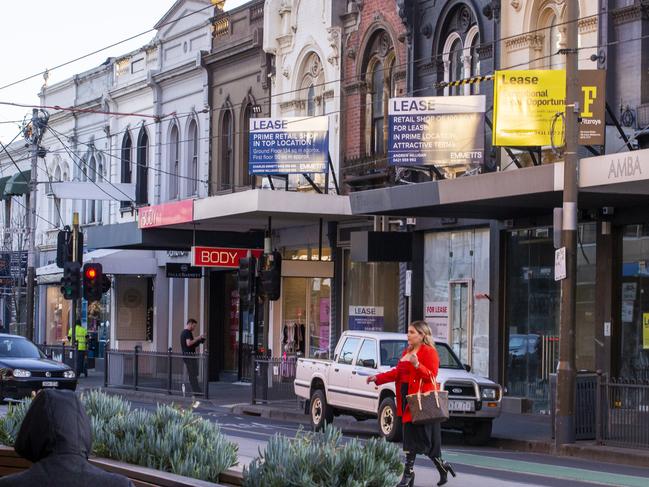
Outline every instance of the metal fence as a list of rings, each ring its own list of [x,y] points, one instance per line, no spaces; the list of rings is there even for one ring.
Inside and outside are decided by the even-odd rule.
[[[70,346],[66,346],[64,343],[60,345],[56,344],[52,345],[48,344],[40,344],[36,346],[46,355],[47,358],[55,361],[64,363],[76,371],[77,361],[77,349]]]
[[[644,380],[608,378],[603,375],[598,377],[599,388],[598,415],[599,419],[597,431],[597,439],[599,443],[625,447],[642,448],[649,448],[649,381]]]
[[[289,357],[285,358],[258,358],[254,359],[254,373],[252,377],[252,404],[278,401],[297,400],[294,390],[294,384],[297,361],[296,357]]]
[[[170,350],[166,353],[160,352],[146,352],[137,347],[133,351],[115,350],[107,350],[105,356],[106,360],[104,378],[105,387],[123,388],[172,394],[192,395],[209,398],[209,388],[207,372],[207,354],[186,355],[174,353]]]

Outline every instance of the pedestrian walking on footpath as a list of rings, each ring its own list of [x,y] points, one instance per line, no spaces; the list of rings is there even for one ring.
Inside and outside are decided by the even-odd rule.
[[[88,332],[81,324],[80,320],[77,320],[74,328],[75,338],[77,345],[76,374],[79,378],[83,372],[86,378],[88,376],[86,357],[87,353]],[[68,332],[68,339],[72,345],[73,344],[72,335],[72,327]]]
[[[394,382],[397,398],[397,414],[402,418],[403,432],[403,448],[405,456],[405,464],[403,477],[397,487],[413,487],[415,478],[414,465],[417,454],[422,454],[427,456],[432,460],[440,475],[440,479],[437,485],[441,486],[447,483],[448,472],[455,478],[455,472],[452,466],[442,459],[441,446],[441,428],[439,422],[424,424],[413,424],[406,396],[412,394],[431,392],[437,385],[436,378],[438,373],[439,363],[439,358],[434,345],[430,328],[425,321],[415,321],[408,326],[408,345],[396,367],[387,372],[367,377],[367,383],[373,382],[377,385]]]
[[[194,339],[193,332],[197,324],[196,320],[190,318],[187,322],[182,332],[180,337],[182,353],[185,357],[183,359],[189,378],[191,388],[193,394],[200,394],[202,391],[198,382],[198,357],[196,356],[198,347],[205,341],[205,335],[200,335]]]
[[[0,487],[8,486],[17,487],[52,487],[56,486],[77,487],[134,487],[129,479],[121,475],[107,472],[89,463],[88,457],[91,452],[91,423],[79,399],[73,391],[50,389],[44,389],[37,394],[25,416],[16,439],[14,448],[17,454],[34,463],[28,470],[0,478]]]

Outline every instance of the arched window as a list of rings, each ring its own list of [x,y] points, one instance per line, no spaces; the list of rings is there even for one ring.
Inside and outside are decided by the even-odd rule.
[[[452,10],[442,24],[438,56],[442,59],[438,73],[438,79],[442,79],[448,83],[480,75],[480,67],[478,49],[480,45],[480,32],[473,12],[467,5],[461,4]],[[467,84],[456,86],[445,87],[443,91],[444,95],[462,95],[479,94],[481,85],[477,84]]]
[[[179,134],[177,125],[174,123],[171,129],[169,144],[169,172],[168,176],[169,180],[169,200],[178,199],[179,195],[179,169],[180,161],[179,154],[180,156],[179,143]]]
[[[233,147],[234,123],[231,110],[230,109],[224,111],[221,122],[221,129],[220,133],[221,137],[221,161],[220,184],[220,189],[223,190],[231,189],[233,185],[233,158],[234,152]]]
[[[480,44],[480,36],[477,32],[473,37],[470,47],[470,77],[480,76],[480,66],[479,55],[477,51]],[[472,85],[472,94],[480,94],[480,83],[476,83]]]
[[[85,181],[96,182],[97,180],[96,176],[97,168],[96,160],[94,156],[95,155],[91,155],[85,168]],[[85,223],[93,223],[96,221],[96,217],[95,200],[85,200]]]
[[[384,71],[382,62],[375,62],[373,71],[371,79],[372,79],[372,140],[373,154],[384,154]]]
[[[61,199],[56,197],[54,194],[51,201],[51,207],[50,216],[49,220],[54,224],[54,228],[58,226],[58,222],[61,222],[62,214]],[[57,164],[55,168],[52,180],[55,182],[59,182],[63,181],[62,176],[62,170],[60,164]]]
[[[315,88],[313,84],[308,87],[307,94],[307,116],[314,116],[316,112]]]
[[[95,214],[97,223],[101,223],[103,219],[103,200],[97,200],[94,202],[95,206]],[[104,166],[102,161],[100,157],[97,164],[97,170],[96,179],[98,183],[104,182]]]
[[[463,53],[463,48],[461,39],[458,37],[451,45],[449,53],[450,64],[449,73],[449,82],[461,80],[464,78]],[[461,94],[461,86],[456,86],[451,88],[451,95],[457,95]]]
[[[255,117],[252,104],[248,102],[243,113],[242,127],[240,163],[240,186],[247,186],[251,185],[251,178],[249,174],[249,144],[250,124],[250,120]]]
[[[196,121],[192,119],[189,124],[188,137],[189,152],[188,177],[187,184],[188,192],[188,196],[197,195],[198,191],[198,157],[199,151],[198,128]]]
[[[558,52],[560,48],[560,36],[557,18],[557,16],[553,11],[548,17],[545,23],[548,28],[548,34],[546,37],[545,55],[549,60],[549,69],[561,69],[563,66],[563,57]]]
[[[144,205],[148,204],[148,135],[145,129],[141,128],[138,136],[137,145],[137,168],[136,191],[136,203],[139,205]]]
[[[125,183],[129,184],[132,183],[132,141],[129,132],[127,131],[124,136],[122,143],[121,156],[121,183]],[[120,201],[120,208],[128,208],[131,202],[127,201]]]

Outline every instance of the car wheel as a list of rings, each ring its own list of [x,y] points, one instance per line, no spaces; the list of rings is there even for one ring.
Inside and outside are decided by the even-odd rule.
[[[469,445],[474,446],[482,446],[487,444],[491,436],[492,428],[492,421],[478,421],[473,423],[468,430],[465,430],[464,435],[465,442]]]
[[[325,390],[317,389],[312,392],[310,400],[310,414],[311,424],[314,431],[320,431],[324,429],[325,425],[333,422],[334,413],[332,407],[327,404]]]
[[[378,412],[378,424],[381,435],[388,441],[393,442],[397,442],[401,440],[402,432],[402,426],[401,417],[398,416],[394,398],[388,397],[381,401]]]

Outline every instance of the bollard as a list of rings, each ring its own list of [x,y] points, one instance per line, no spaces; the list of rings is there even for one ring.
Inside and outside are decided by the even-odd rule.
[[[137,390],[138,384],[138,354],[141,347],[138,345],[136,345],[134,351],[134,366],[133,364],[134,372],[134,377],[133,382],[134,386],[134,390]]]
[[[167,386],[168,384],[167,391],[170,396],[172,393],[172,362],[173,364],[172,355],[172,349],[170,346],[168,349],[168,381]]]
[[[209,388],[208,367],[207,369],[208,361],[208,357],[207,353],[200,354],[200,360],[202,364],[204,389],[204,397],[206,400],[209,399]]]

